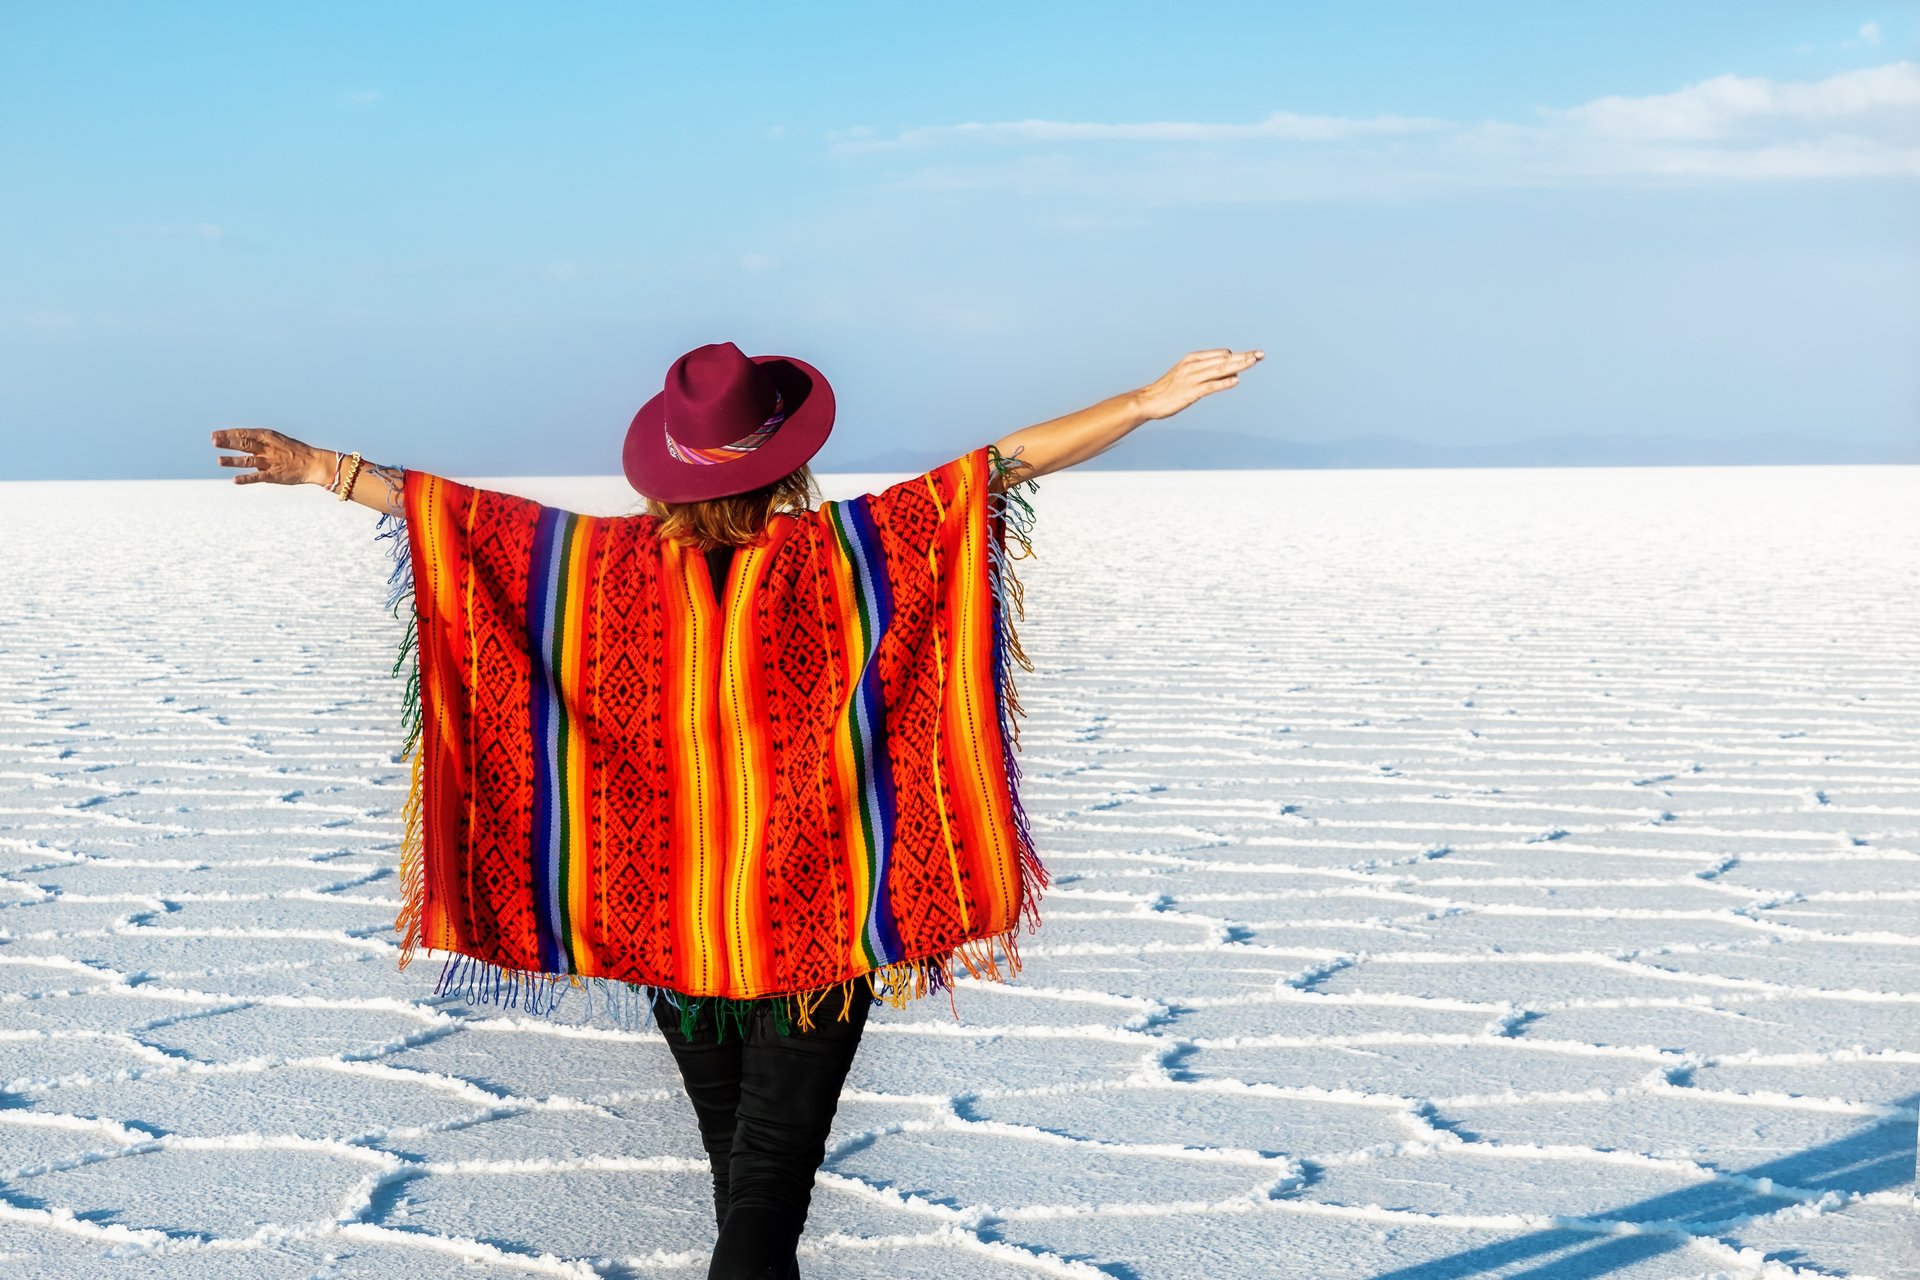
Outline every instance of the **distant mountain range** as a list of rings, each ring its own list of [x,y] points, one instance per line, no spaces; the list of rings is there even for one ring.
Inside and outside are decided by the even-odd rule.
[[[1712,440],[1570,434],[1486,445],[1441,445],[1379,434],[1322,442],[1289,441],[1234,431],[1159,427],[1148,424],[1080,468],[1088,470],[1277,469],[1341,469],[1713,465],[1920,464],[1920,435],[1901,443],[1875,444],[1774,434]],[[827,459],[815,465],[821,472],[914,474],[949,461],[954,450],[898,448],[849,460]]]

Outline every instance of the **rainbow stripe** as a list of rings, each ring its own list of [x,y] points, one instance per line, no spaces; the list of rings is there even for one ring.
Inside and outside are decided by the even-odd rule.
[[[662,433],[669,454],[682,463],[692,465],[712,465],[736,460],[758,449],[771,439],[786,419],[783,394],[776,390],[774,412],[757,428],[746,436],[727,445],[705,448],[685,444],[675,439],[663,424]]]
[[[579,925],[591,901],[585,734],[579,707],[582,667],[588,631],[586,582],[595,520],[546,507],[536,523],[525,600],[527,639],[534,670],[529,685],[529,709],[532,728],[534,776],[530,851],[535,929],[541,966],[552,973],[593,972],[594,966]]]
[[[834,563],[846,637],[849,697],[837,727],[834,750],[841,784],[843,809],[859,819],[845,824],[854,887],[852,907],[860,913],[849,932],[858,938],[866,965],[879,966],[900,960],[903,951],[886,888],[896,820],[895,799],[886,728],[884,697],[877,660],[880,638],[893,619],[893,600],[881,544],[866,500],[827,504],[823,509],[841,553]]]

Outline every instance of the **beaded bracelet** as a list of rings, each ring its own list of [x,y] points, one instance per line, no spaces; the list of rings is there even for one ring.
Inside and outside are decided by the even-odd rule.
[[[363,461],[361,453],[355,452],[348,455],[348,462],[344,478],[338,490],[338,497],[344,502],[349,500]]]

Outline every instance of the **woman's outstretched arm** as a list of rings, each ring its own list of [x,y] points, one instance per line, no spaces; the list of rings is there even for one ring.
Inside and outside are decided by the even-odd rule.
[[[343,456],[335,451],[312,447],[274,430],[255,428],[238,428],[213,431],[212,442],[216,448],[241,451],[239,455],[222,453],[218,459],[220,466],[253,468],[234,478],[236,483],[315,484],[331,488],[337,476],[344,482]],[[363,460],[349,497],[354,502],[389,515],[404,516],[404,469]]]
[[[1164,375],[1140,389],[1117,395],[1083,410],[1014,432],[997,443],[997,449],[1018,471],[995,479],[995,489],[1072,467],[1107,450],[1145,422],[1173,416],[1204,397],[1238,384],[1240,372],[1264,358],[1264,351],[1235,353],[1226,348],[1190,352]]]

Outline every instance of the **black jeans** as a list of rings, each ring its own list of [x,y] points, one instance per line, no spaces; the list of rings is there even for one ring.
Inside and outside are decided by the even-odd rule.
[[[661,995],[653,1000],[654,1013],[678,1065],[711,1163],[718,1234],[708,1280],[796,1280],[799,1274],[795,1254],[838,1100],[874,1000],[868,986],[857,985],[846,1021],[839,1021],[841,997],[832,995],[815,1014],[812,1031],[778,1034],[769,1008],[762,1004],[748,1017],[744,1037],[731,1023],[721,1041],[710,1009],[701,1008],[690,1038],[681,1033],[680,1012]]]

